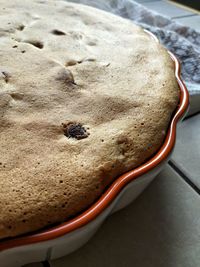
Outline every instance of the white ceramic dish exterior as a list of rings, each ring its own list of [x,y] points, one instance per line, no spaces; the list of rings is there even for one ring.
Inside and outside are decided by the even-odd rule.
[[[124,188],[110,205],[97,217],[92,221],[84,226],[78,229],[66,234],[63,236],[55,239],[33,244],[13,248],[0,252],[0,267],[20,267],[26,264],[34,262],[39,262],[47,260],[59,258],[72,252],[79,248],[83,245],[91,238],[101,225],[108,216],[117,211],[123,208],[129,204],[138,197],[141,193],[150,183],[163,168],[167,162],[167,160],[149,172],[138,178],[134,180],[124,187]]]

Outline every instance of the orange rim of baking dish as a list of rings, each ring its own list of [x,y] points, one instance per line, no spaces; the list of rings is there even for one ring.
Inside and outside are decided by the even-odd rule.
[[[189,95],[185,85],[182,80],[180,76],[180,64],[177,58],[170,52],[168,52],[175,64],[175,74],[180,90],[180,101],[170,123],[168,131],[164,142],[162,146],[159,150],[153,157],[143,164],[136,168],[122,175],[113,182],[109,187],[102,195],[92,206],[82,213],[74,218],[57,226],[47,229],[39,231],[33,234],[29,234],[25,236],[0,241],[0,251],[9,249],[20,246],[28,245],[53,239],[60,237],[85,225],[90,222],[98,216],[115,198],[122,190],[126,185],[137,178],[153,169],[166,159],[172,150],[174,146],[176,137],[176,129],[177,123],[183,116],[187,110],[189,103]],[[151,33],[145,30],[152,38],[158,42],[158,39]]]

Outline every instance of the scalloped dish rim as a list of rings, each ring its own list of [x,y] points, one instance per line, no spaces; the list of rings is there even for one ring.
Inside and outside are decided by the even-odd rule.
[[[117,178],[101,196],[96,202],[91,205],[88,209],[72,219],[53,227],[43,230],[38,231],[35,233],[28,234],[22,237],[16,237],[7,239],[0,241],[0,251],[9,249],[20,246],[28,245],[53,239],[60,237],[85,225],[97,217],[115,198],[127,184],[136,179],[139,179],[140,176],[150,171],[157,166],[168,157],[174,146],[176,137],[176,127],[178,122],[184,115],[189,105],[189,95],[185,85],[182,80],[180,76],[180,64],[177,58],[172,53],[168,51],[169,54],[175,65],[175,76],[177,80],[180,90],[180,100],[176,110],[173,115],[170,123],[166,137],[163,144],[157,153],[151,158],[146,162],[134,169],[124,174]],[[156,41],[159,42],[156,36],[147,30],[143,30],[147,33]]]

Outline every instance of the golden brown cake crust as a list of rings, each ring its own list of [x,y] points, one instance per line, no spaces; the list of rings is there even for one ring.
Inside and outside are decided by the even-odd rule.
[[[141,29],[125,19],[85,6],[67,3],[63,1],[16,0],[14,1],[0,0],[0,196],[0,238],[14,236],[39,229],[56,222],[61,222],[88,207],[117,176],[139,165],[156,152],[163,142],[171,115],[177,105],[179,92],[174,73],[174,66],[166,51]]]

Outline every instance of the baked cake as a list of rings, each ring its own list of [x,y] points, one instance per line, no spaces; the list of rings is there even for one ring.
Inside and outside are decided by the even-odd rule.
[[[165,49],[139,27],[129,21],[111,14],[87,6],[60,1],[28,0],[0,0],[0,238],[15,236],[40,229],[53,224],[62,222],[89,207],[115,178],[143,163],[155,153],[163,143],[172,113],[176,107],[179,99],[179,90],[174,73],[174,65]]]

